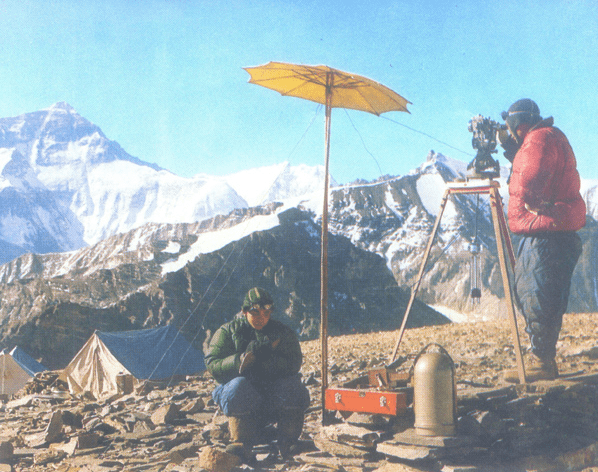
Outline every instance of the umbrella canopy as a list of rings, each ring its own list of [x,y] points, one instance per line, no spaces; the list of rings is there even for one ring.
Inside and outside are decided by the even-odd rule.
[[[260,66],[244,68],[251,76],[250,82],[277,91],[285,96],[292,96],[301,98],[326,105],[329,97],[330,108],[345,108],[368,112],[377,115],[391,111],[401,111],[408,112],[407,107],[411,102],[387,87],[379,83],[365,77],[341,71],[324,65],[312,66],[274,62]]]
[[[321,385],[322,422],[326,424],[325,398],[328,381],[327,321],[328,315],[328,259],[327,261],[329,162],[331,108],[345,108],[368,112],[377,115],[390,111],[401,111],[409,113],[407,106],[410,102],[384,85],[367,78],[328,67],[323,65],[311,66],[274,62],[270,62],[266,65],[244,68],[251,76],[249,82],[277,91],[285,96],[294,96],[325,105],[326,110],[325,129],[325,176],[322,218],[321,261],[321,322],[320,329],[322,368]]]

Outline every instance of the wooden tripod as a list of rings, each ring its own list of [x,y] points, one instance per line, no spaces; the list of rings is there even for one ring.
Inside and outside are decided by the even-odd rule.
[[[514,267],[515,261],[513,249],[506,222],[501,198],[498,191],[499,183],[493,180],[468,181],[449,184],[443,196],[438,214],[424,254],[417,281],[411,292],[411,296],[407,306],[393,354],[391,363],[395,360],[405,329],[409,314],[420,286],[433,243],[438,230],[443,213],[450,194],[488,194],[490,198],[491,213],[493,219],[498,252],[498,256],[501,270],[504,290],[506,297],[508,313],[515,348],[517,367],[520,383],[525,385],[526,379],[523,361],[511,286],[507,263],[510,263],[511,271]]]

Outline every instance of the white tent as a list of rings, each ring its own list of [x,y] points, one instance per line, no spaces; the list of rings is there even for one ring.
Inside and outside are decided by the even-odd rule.
[[[0,394],[12,395],[22,389],[31,377],[36,373],[47,369],[41,364],[34,359],[18,346],[16,346],[9,352],[3,350],[0,354],[0,371],[1,375],[0,384]]]
[[[78,394],[89,392],[97,399],[119,392],[116,377],[120,374],[131,375],[138,380],[158,380],[170,378],[176,375],[190,375],[206,370],[202,353],[191,346],[181,334],[171,325],[160,328],[109,333],[96,331],[61,373],[60,378],[68,383],[71,393]]]

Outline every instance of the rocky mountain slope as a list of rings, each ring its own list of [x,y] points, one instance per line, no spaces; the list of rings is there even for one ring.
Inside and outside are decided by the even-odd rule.
[[[0,314],[0,342],[4,345],[20,345],[52,368],[64,367],[82,346],[95,329],[111,331],[149,327],[173,323],[200,348],[208,330],[213,330],[237,313],[244,295],[249,288],[259,285],[273,293],[279,318],[305,339],[317,337],[319,332],[320,268],[320,231],[309,214],[293,208],[278,213],[276,205],[231,214],[227,217],[191,225],[164,225],[109,238],[96,246],[60,256],[52,255],[22,256],[2,274]],[[333,334],[395,329],[400,325],[409,294],[400,289],[380,256],[357,248],[344,237],[334,235],[329,242],[329,332]],[[203,253],[199,247],[207,242],[202,236],[215,236],[209,230],[215,224],[220,230],[218,237],[223,238],[227,226],[231,231],[256,219],[271,221],[263,231],[253,231],[238,239],[220,241],[220,247]],[[446,318],[419,302],[410,320],[412,326],[449,322]]]
[[[403,287],[414,286],[421,264],[421,258],[432,231],[446,183],[465,179],[466,173],[465,164],[442,155],[431,152],[424,163],[410,174],[381,182],[335,189],[332,193],[330,215],[332,231],[347,236],[357,246],[380,255],[385,258],[399,285]],[[467,315],[471,318],[484,318],[498,316],[506,312],[503,300],[504,295],[488,196],[460,195],[450,197],[444,212],[418,297],[430,305],[439,305]],[[588,211],[586,227],[580,232],[584,245],[583,253],[574,274],[569,309],[578,312],[593,312],[598,310],[598,294],[594,288],[597,282],[596,260],[597,225],[593,215],[592,191],[585,189]],[[470,294],[472,286],[470,272],[474,260],[469,248],[475,239],[482,250],[476,259],[481,277],[481,298],[479,303],[473,303]],[[509,170],[503,168],[499,182],[504,208],[508,203],[508,188],[506,182]],[[517,249],[518,237],[512,235],[513,247]]]

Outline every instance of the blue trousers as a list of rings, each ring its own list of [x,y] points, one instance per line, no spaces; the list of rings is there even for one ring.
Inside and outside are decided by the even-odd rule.
[[[556,354],[556,345],[561,327],[563,315],[567,309],[570,287],[573,271],[582,251],[581,238],[575,232],[556,232],[522,237],[518,250],[518,257],[515,268],[515,299],[526,321],[526,331],[530,338],[532,352],[541,359],[553,359]]]
[[[252,414],[256,414],[263,417],[275,419],[278,414],[287,409],[296,409],[307,410],[310,401],[308,391],[301,381],[301,376],[299,374],[258,384],[250,382],[246,377],[238,377],[225,384],[217,386],[212,393],[213,399],[226,416],[242,416]]]

